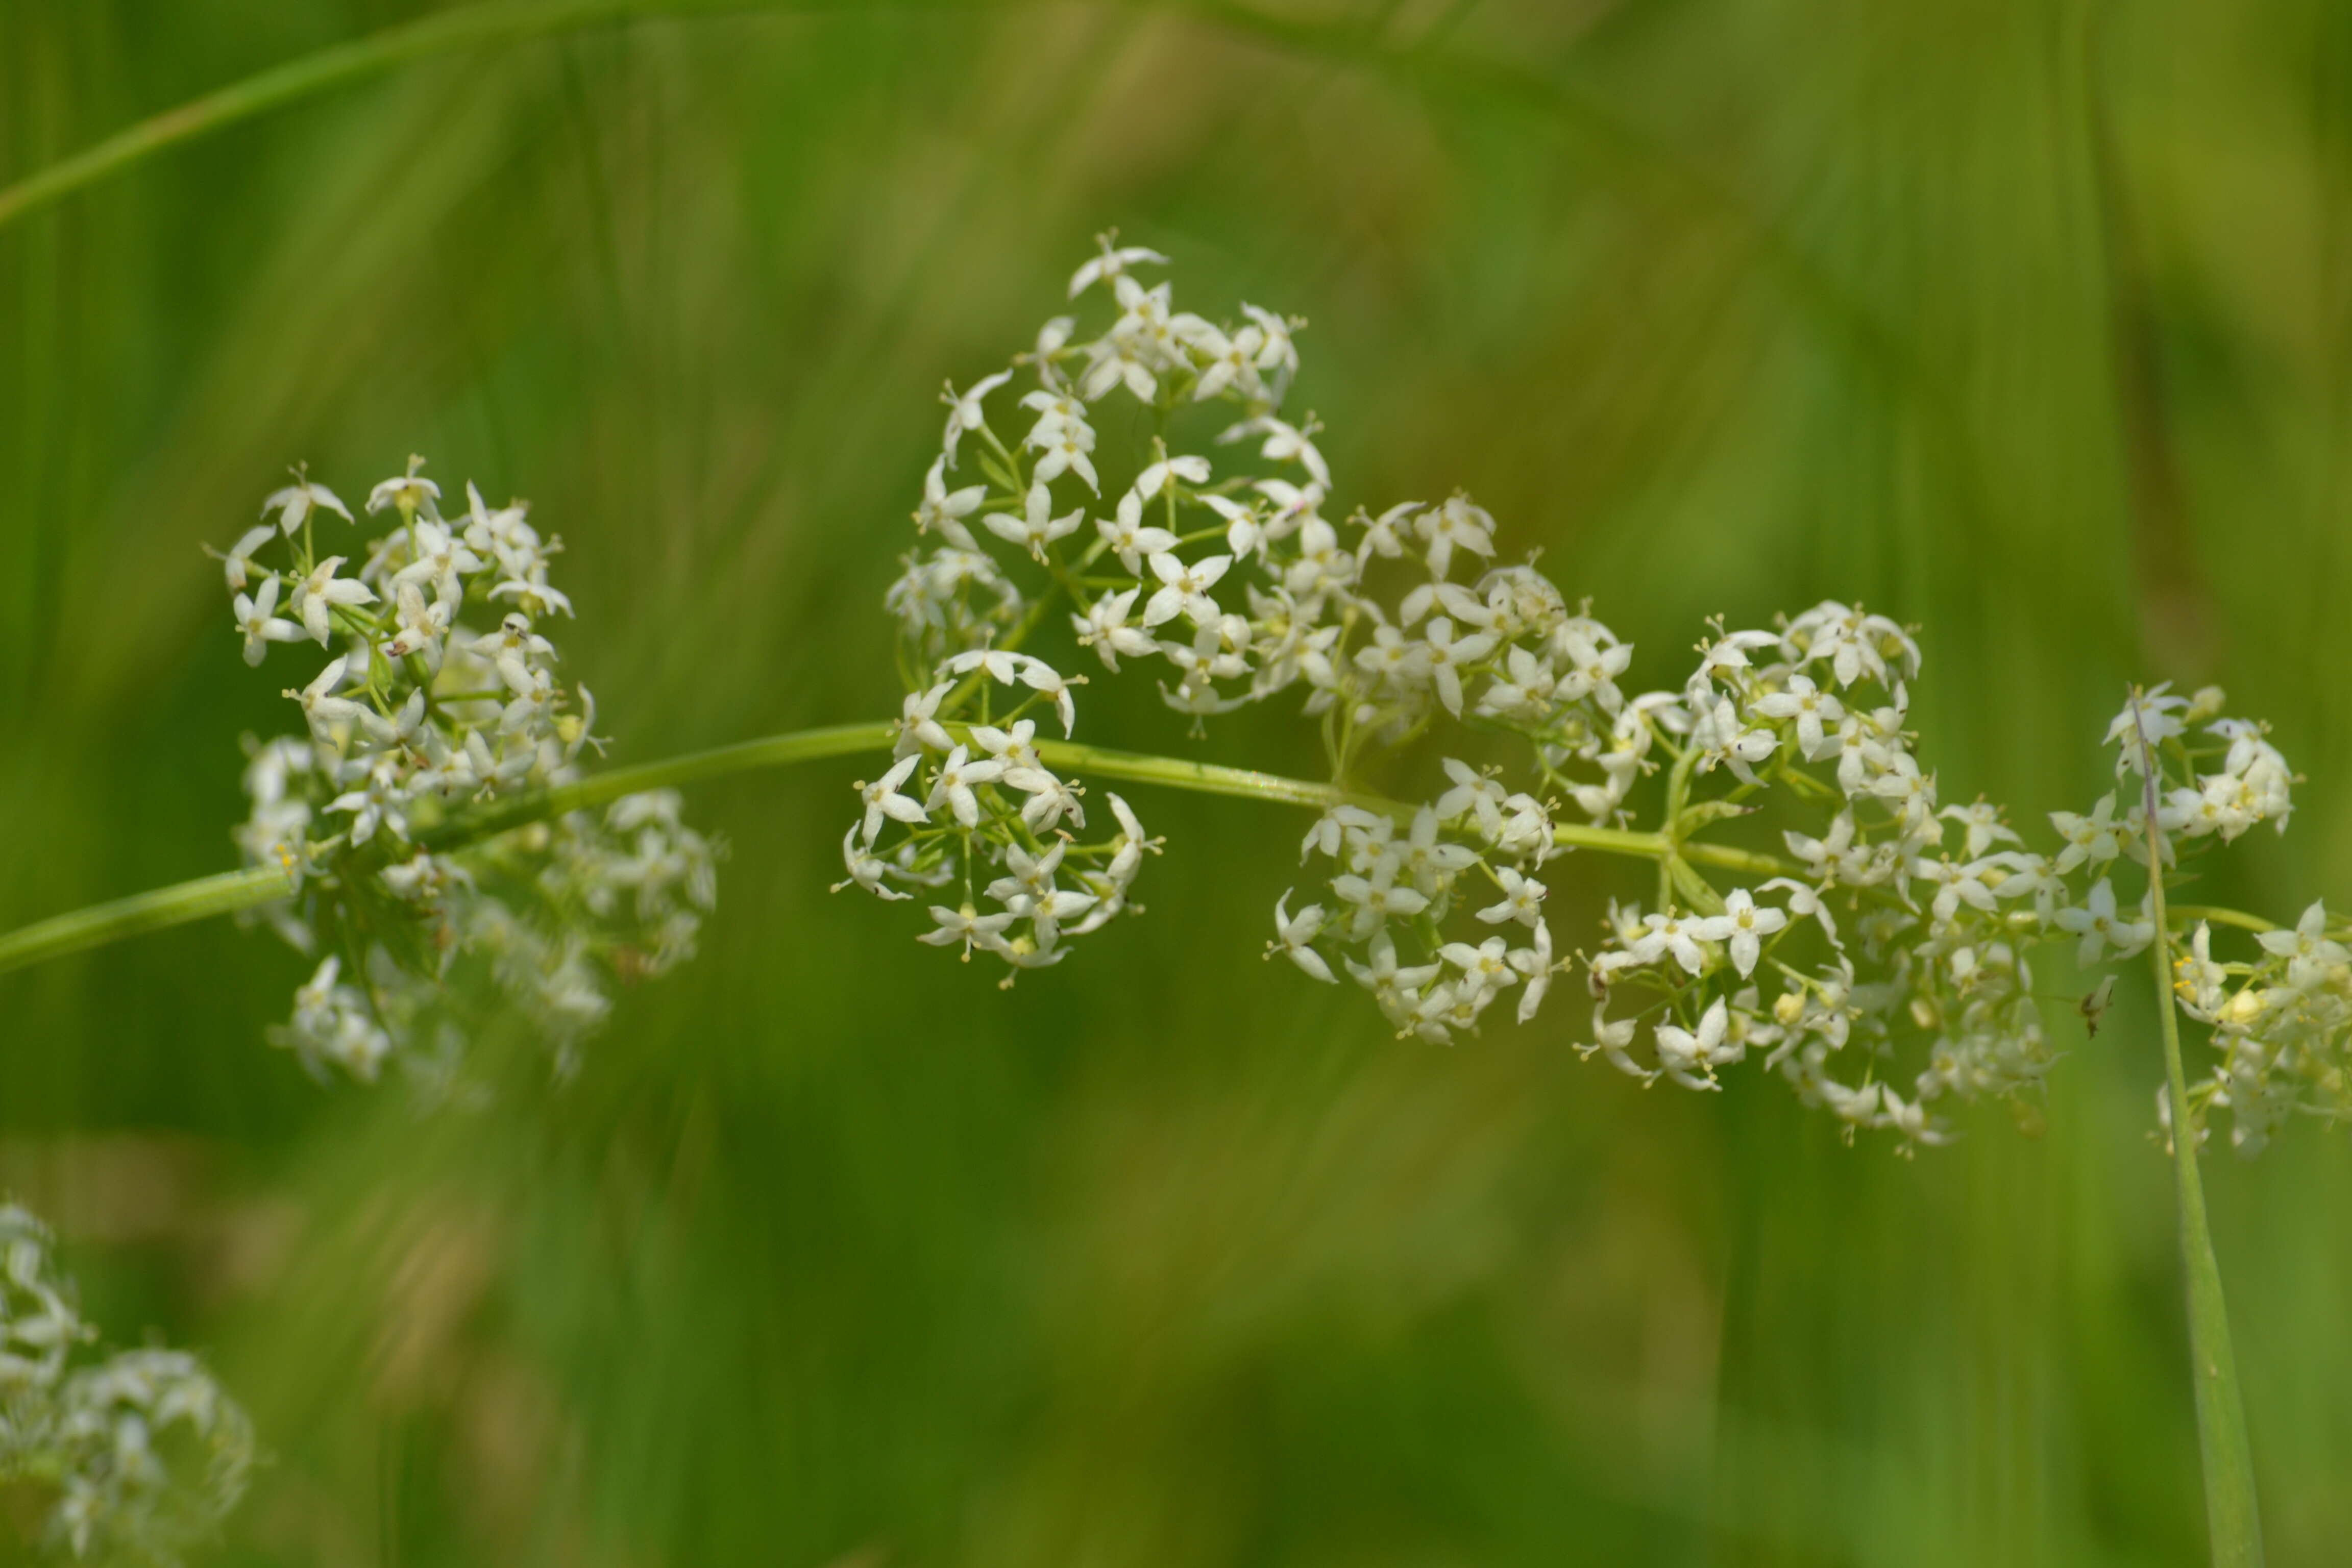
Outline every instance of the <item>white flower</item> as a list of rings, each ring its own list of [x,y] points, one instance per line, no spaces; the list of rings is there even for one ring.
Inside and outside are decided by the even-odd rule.
[[[293,470],[297,482],[272,493],[263,503],[261,512],[265,518],[273,510],[278,513],[278,527],[284,535],[290,536],[303,526],[314,510],[322,509],[335,512],[350,522],[352,515],[336,495],[325,486],[308,480],[306,472],[299,467]],[[241,546],[238,553],[250,553]]]
[[[1499,901],[1476,912],[1476,919],[1490,925],[1515,921],[1533,928],[1541,927],[1540,907],[1549,891],[1544,884],[1508,867],[1496,868],[1494,874],[1503,896]]]
[[[1342,875],[1330,883],[1335,895],[1345,902],[1358,907],[1353,939],[1365,940],[1391,917],[1409,919],[1427,908],[1428,899],[1412,887],[1400,887],[1394,883],[1402,864],[1393,854],[1381,856],[1370,868],[1370,876]]]
[[[244,660],[250,667],[262,663],[268,644],[299,641],[306,635],[302,627],[274,616],[280,585],[274,575],[263,583],[257,595],[251,597],[240,593],[234,597],[233,609],[236,625],[244,640]]]
[[[894,750],[901,756],[922,747],[946,752],[956,745],[950,732],[935,718],[941,701],[954,689],[954,681],[942,681],[924,691],[907,695],[902,703],[902,715],[896,724],[898,738]]]
[[[331,624],[331,609],[336,606],[352,607],[376,602],[375,592],[363,584],[351,579],[338,579],[336,573],[345,558],[332,555],[319,563],[310,574],[297,584],[289,607],[301,619],[310,636],[324,647]]]
[[[1937,885],[1930,908],[1937,921],[1951,921],[1962,901],[1986,914],[1998,911],[1994,890],[1984,879],[1985,874],[1999,864],[1990,859],[1957,861],[1948,857],[1940,857],[1932,862],[1923,858],[1913,860],[1909,873],[1913,879],[1931,882]]]
[[[1637,1034],[1638,1024],[1633,1019],[1612,1021],[1605,1016],[1605,1003],[1596,1002],[1593,1014],[1594,1043],[1590,1047],[1580,1047],[1580,1053],[1588,1057],[1596,1050],[1603,1054],[1612,1064],[1629,1076],[1641,1079],[1645,1086],[1654,1081],[1660,1074],[1637,1064],[1626,1051]]]
[[[1294,916],[1286,911],[1286,902],[1293,890],[1287,889],[1276,905],[1276,940],[1267,945],[1266,955],[1281,952],[1312,978],[1336,984],[1336,979],[1325,959],[1310,944],[1321,930],[1327,917],[1321,905],[1309,905]]]
[[[1476,632],[1455,638],[1450,619],[1441,616],[1431,620],[1423,635],[1433,678],[1443,704],[1458,718],[1464,702],[1459,670],[1487,657],[1498,641],[1491,633]]]
[[[441,494],[438,485],[420,474],[425,460],[421,456],[411,456],[405,475],[383,480],[372,489],[366,508],[371,514],[396,507],[405,515],[432,515]]]
[[[911,896],[890,888],[883,881],[888,868],[886,863],[870,853],[870,840],[861,837],[860,825],[854,822],[844,837],[843,853],[845,866],[850,874],[848,879],[833,885],[831,891],[837,892],[854,883],[887,900],[906,900]]]
[[[1100,254],[1084,264],[1074,273],[1068,287],[1068,297],[1074,299],[1098,281],[1119,279],[1131,266],[1140,263],[1166,265],[1168,258],[1158,252],[1140,247],[1112,247],[1111,241],[1114,236],[1107,235],[1098,238]]]
[[[1466,982],[1485,991],[1498,991],[1517,983],[1520,974],[1510,962],[1507,940],[1496,935],[1475,946],[1466,942],[1445,943],[1439,950],[1440,958],[1461,970]]]
[[[353,845],[365,844],[380,827],[387,828],[396,837],[406,837],[404,795],[388,768],[368,766],[361,788],[346,792],[329,803],[328,811],[353,813],[351,837]]]
[[[1688,1088],[1698,1089],[1718,1089],[1712,1069],[1718,1064],[1738,1061],[1744,1054],[1744,1047],[1727,1046],[1728,1016],[1726,1001],[1718,996],[1705,1011],[1695,1032],[1669,1023],[1659,1023],[1654,1031],[1658,1058],[1666,1074]]]
[[[997,779],[1003,773],[1003,764],[994,760],[970,760],[967,747],[959,744],[950,751],[940,767],[926,806],[934,810],[944,804],[950,806],[957,820],[968,830],[978,826],[979,813],[974,786]]]
[[[1726,942],[1737,972],[1744,978],[1752,973],[1760,954],[1761,938],[1781,931],[1787,924],[1787,913],[1776,908],[1757,906],[1748,889],[1737,889],[1726,895],[1724,914],[1691,922],[1690,933],[1703,941]]]
[[[948,383],[942,400],[950,409],[943,437],[943,454],[947,468],[952,470],[957,465],[958,447],[962,435],[970,431],[988,429],[982,402],[988,395],[1012,379],[1012,372],[1007,369],[982,378],[961,394],[956,393],[951,382]]]
[[[1815,889],[1802,882],[1780,877],[1761,884],[1759,890],[1779,890],[1787,894],[1789,911],[1800,918],[1811,918],[1817,920],[1833,948],[1842,948],[1833,914]]]
[[[1555,967],[1552,944],[1548,927],[1538,921],[1533,928],[1533,942],[1529,947],[1511,950],[1508,960],[1525,981],[1517,1016],[1521,1025],[1531,1021],[1547,994]]]
[[[2288,983],[2298,989],[2314,989],[2328,979],[2330,971],[2340,973],[2352,960],[2352,953],[2342,943],[2327,938],[2327,916],[2323,900],[2308,905],[2293,931],[2275,931],[2260,933],[2255,939],[2266,952],[2289,960]]]
[[[1098,495],[1100,483],[1089,455],[1097,443],[1097,435],[1080,411],[1060,412],[1058,406],[1039,420],[1024,442],[1042,452],[1032,476],[1034,487],[1042,487],[1066,472],[1075,472]]]
[[[2130,835],[2129,826],[2114,820],[2116,795],[2112,793],[2101,797],[2089,816],[2065,812],[2051,812],[2050,820],[2067,845],[2053,862],[2053,870],[2063,876],[2088,860],[2097,866],[2115,859]]]
[[[227,588],[233,593],[241,592],[248,585],[253,552],[277,536],[277,531],[270,524],[265,523],[249,530],[240,537],[226,554],[221,557]]]
[[[1794,720],[1801,753],[1809,760],[1819,761],[1835,750],[1825,727],[1843,723],[1845,710],[1835,695],[1821,690],[1811,679],[1801,674],[1790,674],[1781,689],[1751,702],[1750,713],[1779,720]]]
[[[1066,740],[1074,731],[1075,705],[1070,688],[1086,682],[1084,677],[1065,678],[1041,659],[1031,658],[1024,663],[1020,677],[1021,682],[1046,696],[1052,703],[1062,724]]]
[[[2053,919],[2060,928],[2081,937],[2077,962],[2085,968],[2098,962],[2106,948],[2112,945],[2118,959],[2126,958],[2142,950],[2154,937],[2153,921],[2132,921],[2120,917],[2110,881],[2103,877],[2090,890],[2084,906],[2058,909]]]
[[[885,818],[906,823],[929,822],[926,807],[898,791],[918,764],[919,757],[912,754],[901,758],[872,784],[861,781],[855,784],[866,809],[861,826],[865,843],[869,847],[877,840]]]
[[[1087,615],[1071,616],[1080,646],[1093,647],[1107,668],[1115,672],[1118,669],[1118,656],[1141,657],[1156,652],[1157,641],[1130,619],[1140,588],[1132,588],[1102,595],[1089,606]]]
[[[987,493],[983,484],[950,491],[946,489],[943,477],[947,458],[943,453],[927,470],[923,500],[912,518],[919,533],[935,528],[954,546],[964,551],[978,551],[978,545],[962,519],[980,507]]]
[[[360,702],[331,695],[345,675],[348,656],[338,656],[301,691],[288,690],[282,694],[299,702],[316,741],[322,745],[334,745],[333,725],[356,721],[366,710]]]
[[[1459,873],[1478,863],[1478,855],[1466,846],[1439,841],[1438,818],[1433,809],[1425,805],[1417,811],[1405,841],[1395,847],[1402,864],[1402,868],[1418,889],[1433,900],[1441,898]]]
[[[1113,838],[1114,855],[1108,868],[1108,875],[1122,888],[1130,883],[1139,868],[1144,852],[1159,853],[1162,841],[1147,837],[1141,825],[1123,798],[1114,793],[1107,796],[1120,826],[1120,832]]]
[[[1679,915],[1664,912],[1653,912],[1643,917],[1642,933],[1624,949],[1633,963],[1641,964],[1654,963],[1660,955],[1670,956],[1688,973],[1696,976],[1703,971],[1706,962],[1705,951],[1698,945],[1704,921],[1686,921]]]
[[[397,660],[420,652],[425,655],[429,668],[439,667],[442,637],[446,634],[450,617],[450,600],[437,599],[428,605],[415,582],[404,582],[397,587],[394,622],[396,634],[381,646],[385,658]]]
[[[1414,521],[1415,531],[1427,542],[1426,561],[1433,575],[1442,578],[1448,574],[1454,551],[1459,547],[1482,556],[1493,555],[1493,517],[1458,493],[1440,506],[1422,512]]]
[[[1969,805],[1955,805],[1943,808],[1938,814],[1941,818],[1961,824],[1965,830],[1964,856],[1972,859],[1985,856],[1995,843],[2021,844],[2021,837],[2001,821],[2000,807],[1980,800]]]
[[[1140,507],[1130,508],[1123,499],[1117,518],[1097,521],[1097,532],[1129,573],[1140,572],[1143,557],[1173,550],[1178,542],[1177,536],[1164,528],[1142,525]]]
[[[2105,737],[2105,743],[2119,744],[2117,776],[2127,772],[2145,775],[2155,770],[2153,752],[2187,731],[2183,714],[2189,705],[2189,699],[2169,693],[2168,681],[2145,693],[2135,693],[2110,724]]]
[[[1004,513],[989,513],[982,520],[990,531],[1011,542],[1023,545],[1035,561],[1045,562],[1046,546],[1076,531],[1083,518],[1083,509],[1075,509],[1058,519],[1051,516],[1051,497],[1048,486],[1040,479],[1026,493],[1024,516],[1017,519]]]
[[[1160,552],[1149,557],[1149,566],[1161,584],[1146,605],[1142,624],[1146,628],[1158,626],[1183,614],[1198,627],[1213,624],[1222,613],[1208,591],[1221,580],[1232,564],[1232,557],[1215,554],[1188,564],[1171,552]]]
[[[1444,771],[1454,782],[1454,787],[1439,797],[1433,807],[1440,820],[1452,821],[1466,814],[1475,814],[1480,832],[1491,841],[1502,833],[1502,806],[1507,795],[1502,784],[1455,758],[1442,759]]]
[[[918,937],[919,942],[942,946],[962,943],[964,960],[968,962],[973,946],[1003,955],[1010,948],[1001,934],[1017,917],[1009,911],[980,916],[972,906],[967,903],[955,910],[934,905],[929,910],[938,928]]]

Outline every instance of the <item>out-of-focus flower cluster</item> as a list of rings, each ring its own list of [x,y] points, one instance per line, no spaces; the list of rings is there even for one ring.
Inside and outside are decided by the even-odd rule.
[[[412,458],[405,472],[374,487],[365,506],[390,531],[335,548],[355,518],[333,491],[301,474],[265,502],[263,519],[221,559],[247,662],[258,665],[273,644],[315,647],[326,662],[288,698],[301,707],[306,732],[253,745],[245,780],[252,812],[235,835],[247,864],[282,869],[292,896],[266,917],[289,942],[320,962],[274,1038],[317,1069],[330,1063],[368,1081],[396,1058],[430,1083],[446,1084],[494,996],[522,1010],[566,1063],[574,1044],[606,1016],[615,983],[659,973],[693,952],[700,918],[715,900],[715,846],[683,824],[675,795],[648,793],[467,844],[462,833],[467,810],[572,782],[595,738],[593,696],[563,679],[547,625],[572,609],[548,574],[562,541],[538,532],[521,502],[493,510],[469,483],[463,513],[445,518],[439,488]]]
[[[23,1207],[0,1204],[0,1484],[28,1488],[46,1508],[43,1545],[81,1558],[168,1563],[208,1531],[241,1496],[255,1456],[249,1422],[192,1355],[166,1350],[141,1348],[94,1360],[83,1350],[96,1336],[74,1306],[70,1283],[58,1272],[48,1230]]]
[[[1424,806],[1369,800],[1328,810],[1304,848],[1327,872],[1315,896],[1283,895],[1270,947],[1320,981],[1356,980],[1403,1034],[1450,1040],[1515,988],[1518,1019],[1533,1016],[1561,962],[1543,914],[1548,861],[1578,842],[1651,856],[1660,866],[1655,900],[1616,905],[1588,969],[1595,1051],[1633,1076],[1707,1090],[1748,1057],[1851,1126],[1938,1142],[1946,1101],[2032,1098],[2055,1058],[2036,999],[2032,950],[2061,940],[2084,967],[2141,954],[2155,934],[2145,895],[2149,775],[2165,863],[2289,815],[2289,771],[2257,724],[2220,715],[2221,693],[2138,695],[2111,730],[2122,784],[2086,815],[2055,814],[2056,845],[2037,853],[1994,805],[1946,803],[1905,726],[1921,652],[1909,629],[1854,606],[1828,602],[1763,629],[1713,628],[1678,689],[1629,692],[1633,647],[1528,564],[1497,562],[1496,521],[1465,496],[1339,513],[1314,417],[1286,416],[1300,322],[1247,304],[1223,321],[1177,309],[1158,253],[1107,240],[1071,280],[1072,299],[1110,299],[1108,320],[1055,316],[1010,366],[945,395],[949,418],[913,521],[925,540],[888,593],[908,691],[898,765],[873,786],[845,847],[854,880],[894,897],[893,882],[948,888],[926,940],[989,947],[1018,964],[1047,963],[1122,902],[1143,840],[1122,806],[1119,837],[1082,848],[1077,813],[1021,727],[966,710],[1001,687],[1031,689],[1016,714],[1055,704],[1068,732],[1070,680],[1018,649],[1063,621],[1108,674],[1147,665],[1167,706],[1202,721],[1292,691],[1319,727],[1333,781],[1351,789],[1376,757],[1442,731],[1518,759],[1496,769],[1446,757],[1444,792]],[[2240,1147],[2256,1148],[2294,1108],[2342,1115],[2352,977],[2340,931],[2316,908],[2296,931],[2263,934],[2258,961],[2218,963],[2201,927],[2183,969],[2183,1005],[2214,1026],[2224,1058],[2189,1110],[2229,1109]],[[1781,837],[1770,853],[1702,842],[1708,827],[1756,816]],[[1631,797],[1663,773],[1654,826],[1637,831]],[[1104,447],[1102,430],[1149,432],[1125,451]]]

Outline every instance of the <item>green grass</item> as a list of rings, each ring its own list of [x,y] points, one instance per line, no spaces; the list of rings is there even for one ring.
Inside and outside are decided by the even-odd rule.
[[[2187,897],[2284,914],[2352,886],[2352,26],[2324,4],[1851,6],[1493,1],[1486,5],[856,7],[651,22],[426,61],[191,142],[0,233],[0,927],[230,866],[240,731],[285,727],[278,679],[240,665],[210,563],[292,459],[350,490],[420,450],[560,529],[584,630],[566,644],[630,762],[887,711],[897,693],[879,605],[939,425],[934,395],[1023,343],[1100,226],[1170,250],[1193,302],[1245,298],[1310,316],[1304,390],[1349,500],[1473,492],[1671,680],[1699,622],[1855,596],[1926,627],[1918,718],[1948,796],[2078,809],[2102,787],[2096,733],[2131,679],[2221,679],[2310,777],[2293,833]],[[1852,1149],[1762,1081],[1699,1102],[1575,1061],[1576,1006],[1449,1051],[1390,1040],[1370,1008],[1255,959],[1299,829],[1288,808],[1158,796],[1145,918],[1003,996],[868,900],[826,898],[853,763],[708,785],[694,812],[735,844],[702,959],[633,996],[561,1093],[519,1052],[489,1111],[421,1122],[399,1096],[319,1089],[258,1040],[302,966],[264,935],[199,925],[0,979],[0,1179],[57,1218],[99,1321],[206,1346],[278,1454],[226,1543],[227,1562],[900,1564],[2196,1563],[2206,1551],[2168,1166],[2147,1134],[2163,1058],[2143,996],[2061,1068],[2037,1137],[1990,1115],[1916,1163]],[[2273,1562],[2329,1563],[2352,1528],[2347,1152],[2315,1126],[2252,1165],[2207,1164]],[[175,5],[19,0],[0,8],[0,184],[247,74],[418,14],[383,0]],[[1312,740],[1274,713],[1221,724],[1199,756],[1311,775]],[[1188,755],[1181,720],[1095,703],[1081,740]],[[1593,858],[1554,898],[1568,942],[1643,868]]]

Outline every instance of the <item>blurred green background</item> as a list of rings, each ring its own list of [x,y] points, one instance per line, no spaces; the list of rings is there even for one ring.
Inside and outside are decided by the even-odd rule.
[[[880,601],[940,427],[936,394],[1024,344],[1102,226],[1172,254],[1180,301],[1217,314],[1239,297],[1309,316],[1299,402],[1323,414],[1343,505],[1471,489],[1565,587],[1639,643],[1643,682],[1677,681],[1700,623],[1855,597],[1925,626],[1917,716],[1948,797],[2079,808],[2102,788],[2098,728],[2130,678],[2222,680],[2310,777],[2291,838],[2247,844],[2217,896],[2279,914],[2352,892],[2352,10],[2328,0],[2236,5],[1759,0],[1236,0],[1232,5],[812,6],[639,24],[424,63],[172,153],[0,237],[0,926],[231,864],[240,731],[291,729],[279,667],[245,670],[202,542],[228,543],[297,458],[351,498],[415,450],[562,532],[582,626],[564,644],[629,760],[886,710],[896,695]],[[100,1321],[205,1347],[276,1452],[222,1551],[229,1563],[898,1565],[2195,1563],[2204,1545],[2167,1166],[2147,1135],[2160,1067],[2142,1001],[2068,1060],[2037,1131],[1990,1113],[1916,1163],[1855,1147],[1753,1076],[1703,1100],[1579,1064],[1577,999],[1452,1050],[1391,1040],[1371,1007],[1256,959],[1303,821],[1267,806],[1138,794],[1171,848],[1141,889],[1150,911],[1004,996],[869,899],[826,896],[855,769],[845,763],[702,789],[692,810],[735,846],[701,960],[627,999],[561,1092],[521,1065],[488,1112],[424,1118],[403,1093],[319,1089],[260,1040],[304,966],[264,934],[199,926],[0,980],[0,1179],[58,1222]],[[2274,1563],[2339,1563],[2352,1532],[2352,1160],[2315,1126],[2253,1164],[2210,1166]],[[398,0],[0,0],[0,180],[247,72],[419,13]],[[1311,771],[1309,738],[1278,712],[1221,723],[1198,755]],[[1095,689],[1091,739],[1182,751],[1182,721]],[[1553,897],[1568,943],[1636,873],[1580,858]]]

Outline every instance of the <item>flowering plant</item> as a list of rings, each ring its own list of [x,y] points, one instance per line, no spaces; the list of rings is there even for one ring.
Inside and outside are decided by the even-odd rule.
[[[1315,888],[1273,889],[1275,954],[1320,983],[1354,982],[1402,1037],[1445,1044],[1483,1028],[1498,1001],[1527,1024],[1563,974],[1580,974],[1592,1010],[1581,1050],[1640,1079],[1711,1092],[1749,1058],[1844,1129],[1886,1131],[1905,1153],[1953,1136],[1952,1105],[1998,1098],[2027,1119],[2055,1059],[2034,967],[2051,943],[2084,971],[2147,955],[2158,984],[2166,1071],[2157,1107],[2176,1162],[2212,1531],[2226,1561],[2259,1555],[2246,1439],[2195,1154],[2222,1117],[2240,1153],[2257,1152],[2299,1112],[2336,1121],[2351,1110],[2352,931],[2317,901],[2288,930],[2253,914],[2168,902],[2190,861],[2263,824],[2285,830],[2295,780],[2261,723],[2226,715],[2221,691],[2134,690],[2108,729],[2116,785],[2084,813],[2055,812],[2039,843],[1995,803],[1947,803],[1907,722],[1923,653],[1912,627],[1837,601],[1739,630],[1712,622],[1679,685],[1633,689],[1634,647],[1528,562],[1507,561],[1498,522],[1465,496],[1340,511],[1315,417],[1287,415],[1304,322],[1248,304],[1223,321],[1177,309],[1158,253],[1105,239],[1069,292],[1108,316],[1056,315],[1009,364],[956,390],[913,517],[919,542],[886,594],[905,693],[897,718],[756,740],[680,759],[593,772],[594,700],[563,676],[547,628],[572,607],[548,578],[560,542],[473,488],[451,514],[417,458],[368,495],[388,531],[334,553],[319,534],[358,524],[336,493],[300,472],[221,559],[247,661],[303,643],[330,657],[296,689],[305,731],[251,748],[243,869],[0,936],[0,969],[205,914],[254,909],[319,964],[277,1041],[366,1079],[393,1059],[440,1091],[458,1081],[467,1039],[519,1010],[569,1067],[617,980],[659,973],[691,953],[719,851],[682,822],[677,785],[721,773],[854,752],[887,755],[843,835],[844,882],[929,910],[920,941],[1003,961],[1007,985],[1124,915],[1156,839],[1118,794],[1090,804],[1088,779],[1108,778],[1308,805],[1318,813],[1300,847]],[[1247,704],[1292,701],[1320,738],[1326,781],[1108,751],[1076,740],[1079,702],[1142,668],[1192,730]],[[1575,853],[1633,856],[1656,868],[1652,898],[1612,904],[1588,952],[1556,937],[1547,899]],[[2191,1085],[2178,1037],[2179,1014],[2209,1028],[2216,1057]],[[2115,985],[2110,974],[2079,1003],[2095,1032]]]

